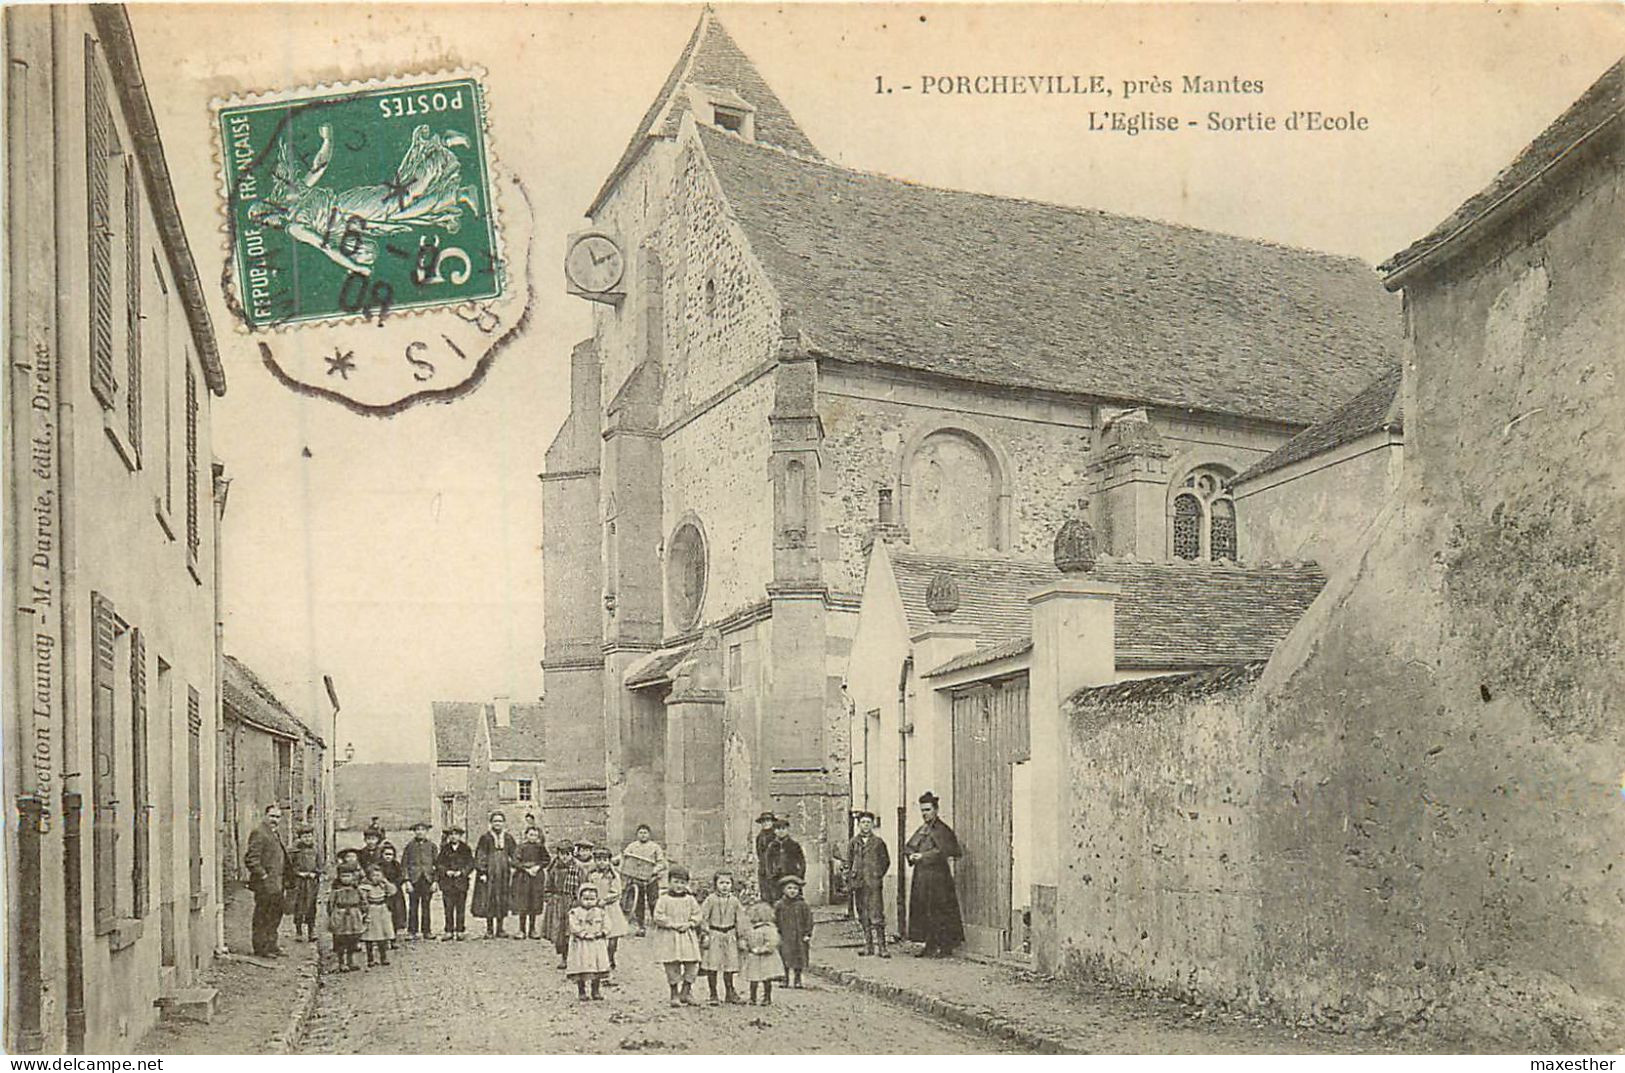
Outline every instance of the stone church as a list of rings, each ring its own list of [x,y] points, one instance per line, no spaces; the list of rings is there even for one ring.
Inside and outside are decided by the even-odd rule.
[[[542,821],[553,832],[622,840],[647,821],[679,862],[753,875],[752,820],[764,808],[788,816],[809,857],[809,897],[826,890],[830,847],[847,835],[852,757],[845,681],[869,553],[876,540],[901,553],[1024,561],[1045,560],[1060,523],[1081,510],[1110,556],[1127,561],[1229,563],[1247,544],[1231,481],[1379,379],[1400,361],[1400,312],[1368,266],[1355,260],[1104,212],[932,187],[845,167],[824,157],[709,9],[590,207],[582,252],[614,270],[570,285],[594,302],[594,333],[571,354],[571,414],[545,455],[544,504],[546,769]]]

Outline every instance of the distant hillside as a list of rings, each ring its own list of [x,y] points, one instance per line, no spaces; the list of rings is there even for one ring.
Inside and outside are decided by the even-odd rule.
[[[411,824],[420,820],[432,822],[430,802],[430,765],[418,763],[361,763],[351,762],[338,768],[335,774],[336,825],[340,830],[364,828],[375,815],[387,832],[407,831]]]

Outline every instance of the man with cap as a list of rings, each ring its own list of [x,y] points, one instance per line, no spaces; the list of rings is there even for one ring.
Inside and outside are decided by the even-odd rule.
[[[860,811],[855,814],[857,834],[850,840],[846,849],[844,870],[847,888],[854,896],[857,917],[864,934],[864,948],[858,956],[868,956],[877,952],[882,959],[891,957],[887,949],[884,901],[884,879],[890,867],[889,851],[884,841],[874,833],[877,819],[871,811]]]
[[[466,941],[466,904],[470,878],[475,866],[473,851],[466,841],[464,827],[454,824],[447,832],[446,838],[437,855],[435,878],[441,891],[444,920],[442,941]]]
[[[510,911],[510,894],[513,859],[517,851],[517,841],[505,829],[505,814],[494,810],[489,816],[489,829],[481,835],[474,852],[475,883],[472,904],[473,915],[486,919],[487,938],[506,937],[505,920]]]
[[[758,892],[761,900],[770,902],[776,899],[777,891],[773,884],[776,878],[769,870],[768,851],[774,839],[774,824],[776,817],[772,811],[764,811],[754,820],[760,826],[755,836],[755,848],[758,865]]]
[[[945,957],[964,939],[964,933],[950,861],[963,855],[954,833],[938,814],[939,798],[928,790],[918,799],[923,822],[904,846],[904,856],[914,872],[910,885],[908,924],[909,938],[924,943],[918,957]]]
[[[403,880],[409,897],[407,923],[408,939],[433,938],[430,908],[435,881],[438,849],[427,837],[429,826],[424,820],[413,824],[413,838],[407,843],[402,856]]]

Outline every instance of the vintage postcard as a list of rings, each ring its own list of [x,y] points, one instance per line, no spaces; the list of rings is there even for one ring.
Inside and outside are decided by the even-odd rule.
[[[5,7],[5,377],[4,1048],[13,1055],[133,1055],[129,1069],[202,1069],[210,1054],[431,1063],[446,1055],[969,1055],[1258,1055],[1518,1054],[1529,1069],[1613,1070],[1625,1037],[1625,10],[1608,4],[1325,3],[579,4],[25,4]]]

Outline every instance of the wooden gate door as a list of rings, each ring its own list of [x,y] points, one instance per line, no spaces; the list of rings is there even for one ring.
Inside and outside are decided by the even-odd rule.
[[[1029,754],[1028,687],[1025,675],[956,691],[953,698],[953,775],[952,824],[964,854],[955,873],[969,951],[996,956],[1011,949],[1012,764],[1027,759]]]

